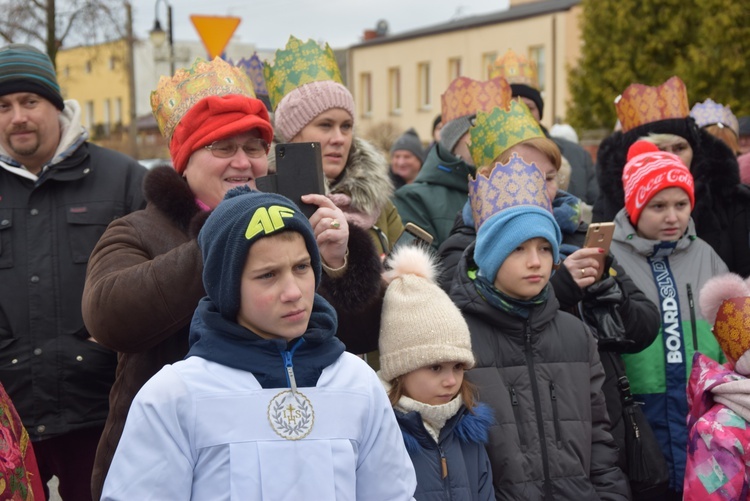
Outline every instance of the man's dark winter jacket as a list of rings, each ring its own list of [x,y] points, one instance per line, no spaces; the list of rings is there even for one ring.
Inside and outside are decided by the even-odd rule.
[[[81,315],[81,300],[89,255],[110,222],[144,206],[141,186],[146,170],[134,160],[119,153],[84,142],[69,156],[52,166],[36,181],[0,167],[0,376],[33,440],[46,439],[80,429],[103,425],[108,412],[108,394],[114,379],[117,360],[114,352],[90,340]]]

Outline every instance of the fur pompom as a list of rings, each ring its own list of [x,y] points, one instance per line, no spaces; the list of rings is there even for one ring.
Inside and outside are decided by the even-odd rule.
[[[741,297],[750,297],[750,282],[746,281],[739,275],[732,273],[727,273],[713,277],[706,282],[700,291],[699,302],[700,308],[704,318],[712,324],[714,324],[720,307],[724,300]]]
[[[395,279],[407,275],[415,275],[426,279],[434,283],[438,275],[437,264],[430,251],[414,245],[406,245],[396,249],[388,258],[387,265],[390,269],[383,274],[383,278],[388,285]]]

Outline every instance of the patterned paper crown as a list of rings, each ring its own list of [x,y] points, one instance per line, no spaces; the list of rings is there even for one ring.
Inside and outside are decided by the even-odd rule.
[[[489,165],[506,150],[519,143],[528,139],[538,137],[545,137],[541,128],[525,104],[514,99],[507,109],[495,108],[489,113],[481,112],[477,113],[475,124],[469,131],[471,140],[470,151],[474,164],[477,168]]]
[[[546,190],[544,177],[535,163],[527,164],[518,154],[514,153],[506,164],[497,163],[490,173],[488,177],[478,172],[476,179],[469,179],[469,198],[476,230],[478,231],[482,224],[493,215],[509,207],[522,206],[537,206],[551,212],[551,204]]]
[[[539,91],[538,72],[535,62],[509,49],[504,55],[498,57],[489,67],[489,72],[490,78],[498,77],[503,77],[511,84],[523,84],[533,88]]]
[[[715,102],[710,98],[702,103],[696,103],[691,110],[690,114],[695,120],[698,126],[702,128],[711,125],[720,124],[721,126],[728,127],[739,137],[739,124],[738,120],[731,110],[730,106],[724,106]]]
[[[481,111],[489,112],[494,108],[506,108],[512,97],[512,92],[508,82],[501,78],[495,78],[485,81],[479,81],[466,77],[459,77],[452,81],[445,93],[441,95],[442,107],[442,119],[443,123],[468,115],[473,115]]]
[[[340,71],[333,51],[327,43],[323,49],[314,40],[309,40],[305,43],[291,35],[285,48],[276,51],[272,67],[267,60],[263,69],[269,97],[274,111],[282,99],[293,90],[310,82],[331,80],[343,85]]]
[[[718,310],[713,330],[715,336],[719,344],[729,360],[734,364],[750,347],[750,297],[737,297],[724,300]]]
[[[264,65],[258,56],[256,51],[249,59],[244,58],[240,59],[235,65],[230,59],[230,63],[242,69],[248,76],[253,84],[255,94],[258,96],[262,95],[267,96],[268,92],[264,75]]]
[[[615,99],[616,112],[622,126],[623,133],[641,125],[668,119],[686,118],[689,113],[687,90],[683,81],[678,76],[673,76],[661,85],[656,87],[647,86],[642,84],[630,84],[622,94]]]
[[[255,98],[252,82],[248,78],[244,71],[217,57],[210,62],[198,57],[191,67],[178,69],[173,77],[161,77],[156,90],[151,93],[150,98],[152,110],[162,134],[169,143],[177,125],[190,108],[202,99],[209,96],[220,96],[234,94]]]

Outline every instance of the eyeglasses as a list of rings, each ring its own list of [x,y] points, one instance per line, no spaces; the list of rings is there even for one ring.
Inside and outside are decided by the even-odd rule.
[[[259,158],[267,155],[269,150],[269,146],[263,139],[257,138],[250,138],[243,145],[230,140],[224,140],[216,141],[209,145],[205,146],[205,149],[209,150],[215,158],[232,158],[240,147],[248,158]]]

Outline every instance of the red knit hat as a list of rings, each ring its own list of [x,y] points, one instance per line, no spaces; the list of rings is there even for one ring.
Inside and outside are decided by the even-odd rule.
[[[200,100],[184,115],[175,129],[169,148],[175,169],[181,175],[184,171],[190,157],[195,151],[216,141],[227,138],[256,129],[260,132],[261,137],[266,143],[271,144],[273,137],[273,129],[269,120],[269,114],[262,101],[246,96],[232,94],[220,96],[209,96]]]
[[[691,173],[678,156],[667,152],[660,151],[657,146],[650,142],[641,140],[632,144],[628,151],[628,160],[623,171],[622,178],[625,200],[625,207],[632,224],[636,226],[645,205],[659,192],[667,188],[674,187],[682,188],[687,194],[692,208],[695,204],[694,195],[694,181]]]

